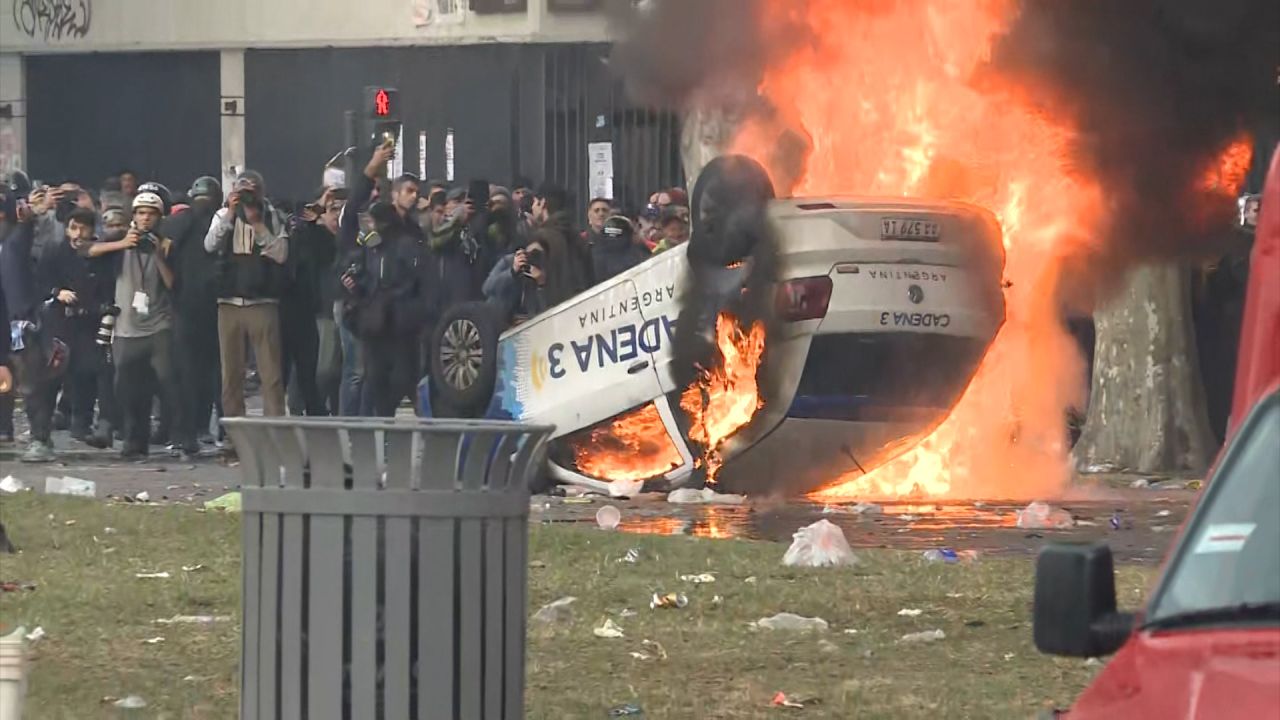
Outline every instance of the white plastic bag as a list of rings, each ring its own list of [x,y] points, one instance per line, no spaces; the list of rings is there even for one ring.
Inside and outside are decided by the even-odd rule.
[[[1023,529],[1064,529],[1074,527],[1075,521],[1071,514],[1065,510],[1059,508],[1055,508],[1044,502],[1037,501],[1031,503],[1024,509],[1017,513],[1017,527]]]
[[[841,529],[829,521],[824,519],[800,529],[793,536],[794,540],[783,558],[784,565],[806,567],[851,566],[858,563]]]
[[[702,504],[725,505],[742,505],[745,501],[745,495],[721,494],[709,488],[696,489],[690,488],[680,488],[669,493],[667,500],[672,504]]]

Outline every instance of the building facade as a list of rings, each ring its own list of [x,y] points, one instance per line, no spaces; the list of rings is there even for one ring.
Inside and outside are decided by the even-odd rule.
[[[297,200],[311,197],[320,184],[323,164],[343,147],[343,111],[360,109],[364,86],[398,87],[404,128],[401,161],[405,171],[461,183],[477,177],[506,185],[517,176],[565,184],[580,205],[603,189],[631,205],[642,201],[651,189],[681,182],[678,123],[671,114],[633,106],[608,63],[608,23],[596,0],[223,0],[203,3],[144,0],[0,0],[0,174],[19,167],[44,180],[75,179],[92,186],[125,168],[180,189],[201,173],[227,178],[246,165],[264,173],[272,196]]]

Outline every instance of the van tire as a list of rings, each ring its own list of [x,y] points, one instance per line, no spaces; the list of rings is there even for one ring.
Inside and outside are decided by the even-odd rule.
[[[767,172],[757,161],[742,155],[725,155],[713,159],[703,170],[696,180],[691,197],[691,216],[692,222],[688,258],[696,263],[725,267],[741,261],[750,255],[767,231],[767,204],[776,195]]]
[[[498,339],[500,330],[497,314],[492,306],[482,302],[470,302],[453,306],[444,313],[433,332],[430,363],[432,385],[442,409],[448,412],[448,416],[467,418],[481,418],[488,409],[492,400],[496,380]]]

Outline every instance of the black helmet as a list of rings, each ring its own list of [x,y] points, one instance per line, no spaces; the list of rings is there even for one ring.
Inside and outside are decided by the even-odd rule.
[[[168,215],[173,206],[173,197],[171,191],[164,185],[158,182],[153,181],[149,181],[138,185],[137,194],[153,193],[161,198],[163,205],[163,215]]]
[[[210,198],[215,205],[221,204],[223,195],[219,181],[215,178],[211,176],[201,176],[194,181],[188,193],[192,200],[201,197]]]
[[[616,238],[630,242],[634,236],[635,230],[634,226],[630,220],[624,216],[616,215],[607,219],[602,228],[601,234],[606,237],[611,238]]]

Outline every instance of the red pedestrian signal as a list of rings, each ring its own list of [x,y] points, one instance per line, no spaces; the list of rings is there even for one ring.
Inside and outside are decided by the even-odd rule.
[[[375,97],[375,112],[377,116],[384,117],[390,115],[390,98],[386,90],[381,88],[377,90]]]

